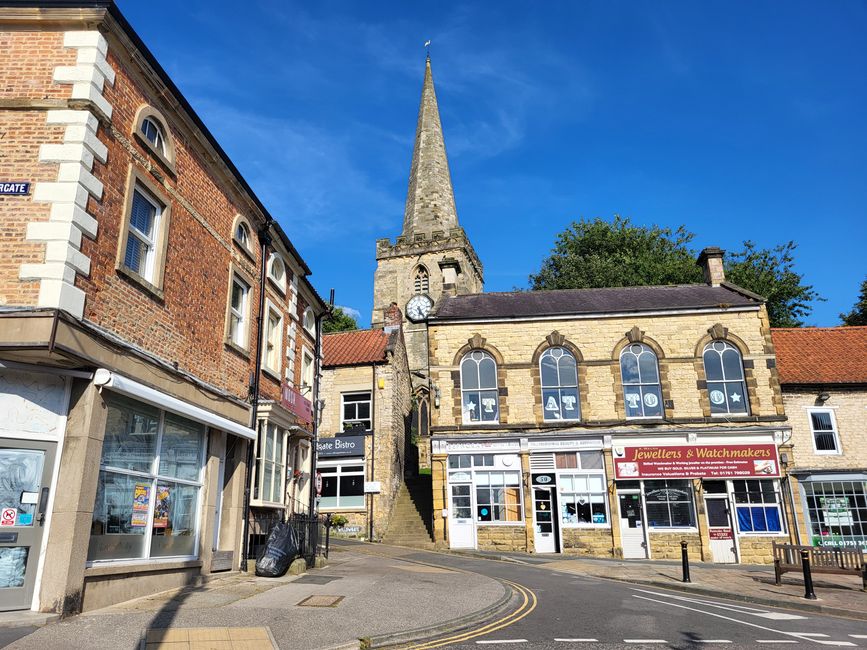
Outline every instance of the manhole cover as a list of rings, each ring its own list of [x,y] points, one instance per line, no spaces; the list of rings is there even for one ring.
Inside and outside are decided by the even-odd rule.
[[[297,604],[298,606],[315,607],[335,607],[339,602],[343,600],[344,596],[320,595],[314,595],[306,598]]]
[[[342,576],[312,575],[306,575],[294,581],[294,584],[310,584],[323,585],[342,578]]]

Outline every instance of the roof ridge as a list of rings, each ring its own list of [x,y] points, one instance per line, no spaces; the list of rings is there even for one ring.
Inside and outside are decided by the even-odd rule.
[[[789,327],[785,328],[781,327],[772,327],[770,331],[781,332],[797,332],[820,331],[837,330],[846,331],[867,330],[867,325],[863,326],[834,325],[836,326],[817,326],[795,327]]]
[[[469,298],[478,296],[526,295],[531,294],[556,293],[608,290],[633,290],[656,289],[667,289],[697,287],[705,287],[712,288],[710,284],[700,283],[669,284],[665,285],[637,285],[610,287],[590,287],[559,289],[535,289],[511,291],[489,292],[488,291],[475,293],[451,296],[446,296],[450,299]],[[733,289],[724,286],[723,288],[733,291]]]

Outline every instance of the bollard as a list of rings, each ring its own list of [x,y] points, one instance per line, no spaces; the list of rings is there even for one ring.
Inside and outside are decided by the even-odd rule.
[[[691,583],[690,576],[688,552],[687,548],[688,546],[688,541],[681,541],[682,561],[682,582],[687,583]]]
[[[805,592],[804,599],[817,600],[817,596],[815,595],[811,573],[809,555],[809,551],[805,550],[801,550],[801,555]]]

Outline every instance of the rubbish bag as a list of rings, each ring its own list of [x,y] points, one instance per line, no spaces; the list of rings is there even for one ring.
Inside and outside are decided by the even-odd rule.
[[[256,576],[265,577],[279,577],[285,574],[294,559],[300,555],[297,535],[294,529],[286,523],[280,522],[273,527],[269,535],[267,542],[263,551],[256,561],[255,572]]]

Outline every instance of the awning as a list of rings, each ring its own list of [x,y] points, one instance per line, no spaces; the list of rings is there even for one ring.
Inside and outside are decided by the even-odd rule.
[[[103,368],[99,368],[94,374],[93,381],[96,386],[103,387],[196,421],[253,441],[256,437],[255,430],[147,386],[143,384]]]

